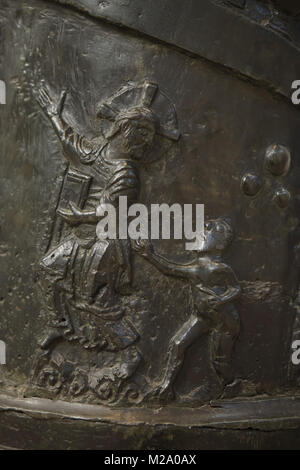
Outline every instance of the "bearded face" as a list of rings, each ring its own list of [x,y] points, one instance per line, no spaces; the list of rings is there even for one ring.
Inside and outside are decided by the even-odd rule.
[[[124,144],[124,148],[125,152],[129,154],[133,159],[139,160],[146,155],[152,146],[155,134],[155,129],[154,124],[145,120],[141,120],[137,121],[133,120],[125,124],[123,128]]]

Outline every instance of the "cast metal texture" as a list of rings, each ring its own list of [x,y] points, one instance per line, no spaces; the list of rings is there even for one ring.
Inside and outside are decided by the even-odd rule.
[[[28,413],[51,415],[57,399],[57,423],[62,418],[102,421],[140,427],[170,425],[170,433],[180,424],[176,416],[180,408],[183,428],[217,426],[241,429],[241,422],[251,422],[258,434],[264,426],[276,433],[285,419],[287,436],[291,428],[297,427],[298,393],[300,368],[291,362],[291,344],[299,337],[299,109],[291,103],[291,83],[300,77],[298,10],[291,5],[283,8],[275,2],[237,1],[183,1],[117,0],[0,1],[0,79],[6,83],[6,104],[0,107],[1,135],[1,293],[0,339],[6,343],[6,365],[1,367],[2,414],[14,423],[16,411],[23,410],[30,428]],[[205,204],[205,245],[195,253],[186,251],[182,240],[155,241],[103,240],[96,235],[99,206],[109,203],[119,212],[119,196],[127,196],[129,204]],[[164,414],[160,420],[148,418],[162,408]],[[213,406],[226,410],[213,420]],[[257,424],[255,412],[263,415],[263,427]],[[3,445],[14,447],[13,437],[3,441]],[[222,446],[227,439],[225,433],[217,445]],[[180,449],[188,445],[184,436]],[[274,412],[274,402],[282,411]],[[297,411],[289,411],[291,402]]]

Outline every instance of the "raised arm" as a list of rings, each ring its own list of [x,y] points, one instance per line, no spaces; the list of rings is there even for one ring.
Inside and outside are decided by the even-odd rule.
[[[74,130],[62,117],[62,113],[67,93],[63,90],[58,101],[56,103],[45,88],[41,88],[36,95],[36,99],[43,110],[50,120],[54,129],[62,144],[64,149],[64,155],[75,167],[83,163],[91,163],[95,158],[92,152],[93,146],[86,138],[81,136],[77,133]]]

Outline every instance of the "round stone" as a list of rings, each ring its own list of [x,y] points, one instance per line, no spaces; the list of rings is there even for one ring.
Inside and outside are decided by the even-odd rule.
[[[266,167],[269,172],[275,176],[280,176],[285,174],[289,171],[291,160],[291,156],[290,152],[288,148],[279,144],[275,144],[268,147],[266,151],[265,157],[265,161]]]
[[[288,207],[291,199],[291,195],[289,191],[288,190],[284,188],[279,188],[281,189],[277,190],[274,196],[274,199],[279,208],[284,209]]]
[[[253,173],[247,173],[242,177],[241,186],[244,193],[248,196],[254,196],[258,193],[262,186],[262,179],[257,175]]]

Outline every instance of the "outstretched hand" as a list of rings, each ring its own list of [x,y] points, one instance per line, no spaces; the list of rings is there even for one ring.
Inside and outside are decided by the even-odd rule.
[[[64,105],[67,93],[65,89],[62,91],[58,102],[55,102],[48,92],[45,87],[41,87],[43,88],[40,88],[36,95],[36,97],[37,101],[43,110],[50,118],[56,115],[60,116],[63,110]]]

